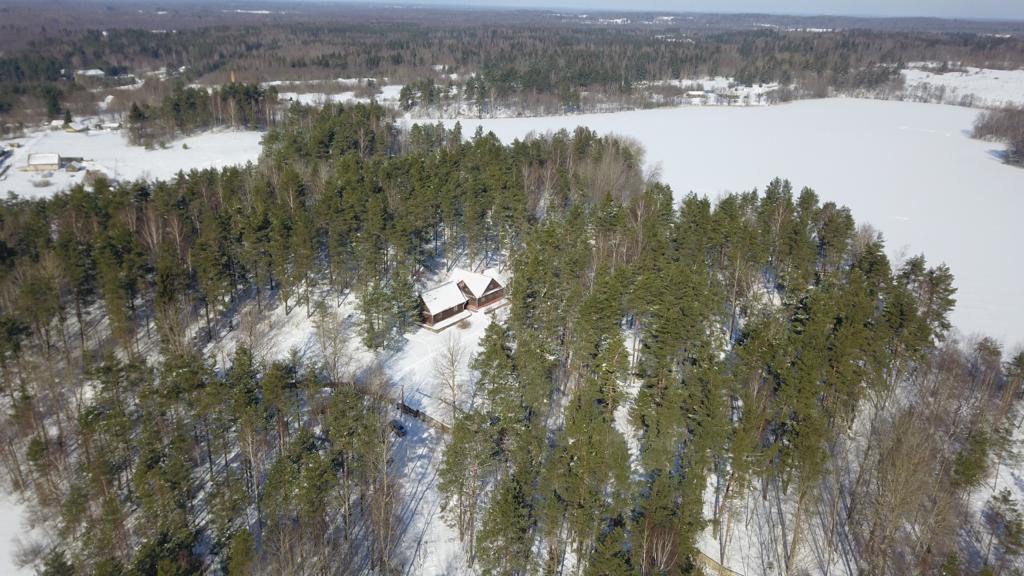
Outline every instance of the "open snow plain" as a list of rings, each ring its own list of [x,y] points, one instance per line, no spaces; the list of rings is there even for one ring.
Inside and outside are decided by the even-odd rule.
[[[970,139],[969,134],[979,110],[935,104],[849,99],[823,99],[766,107],[690,107],[556,117],[462,120],[464,134],[472,134],[478,125],[507,142],[531,134],[587,126],[602,134],[614,133],[636,139],[645,147],[647,162],[674,191],[677,199],[690,191],[714,198],[724,193],[762,188],[776,175],[791,180],[797,193],[804,186],[813,188],[823,200],[849,206],[858,224],[869,224],[883,233],[891,256],[897,258],[924,252],[930,264],[947,263],[956,277],[958,303],[953,315],[954,325],[966,335],[982,333],[1001,339],[1009,348],[1024,343],[1024,229],[1024,170],[1001,163],[1002,145]]]

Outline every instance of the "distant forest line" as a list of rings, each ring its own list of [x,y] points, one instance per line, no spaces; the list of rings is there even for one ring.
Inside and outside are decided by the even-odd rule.
[[[1011,30],[1005,33],[936,31],[916,25],[909,32],[870,28],[890,21],[853,21],[834,30],[767,17],[759,24],[746,17],[681,17],[657,22],[632,14],[629,25],[598,25],[601,20],[570,18],[539,12],[425,12],[401,20],[385,10],[355,20],[337,15],[313,23],[290,13],[240,14],[226,10],[177,29],[163,26],[184,17],[180,10],[158,18],[152,8],[140,8],[133,27],[71,25],[56,11],[52,18],[63,27],[50,28],[16,7],[3,8],[7,23],[1,27],[9,45],[0,56],[0,119],[5,124],[59,118],[66,110],[87,115],[106,94],[116,96],[110,112],[127,113],[131,103],[156,105],[175,90],[187,85],[218,86],[231,82],[254,83],[276,80],[308,81],[341,78],[375,78],[379,83],[417,84],[417,103],[428,103],[454,91],[477,103],[480,110],[518,103],[565,112],[578,111],[585,97],[623,103],[639,92],[655,90],[650,83],[715,76],[731,77],[739,84],[779,83],[779,99],[898,87],[901,67],[908,62],[937,60],[990,68],[1017,68],[1024,64],[1024,43],[1011,24],[992,23],[988,30]],[[102,69],[105,77],[77,76],[76,70]],[[683,92],[679,86],[657,88],[663,92]]]

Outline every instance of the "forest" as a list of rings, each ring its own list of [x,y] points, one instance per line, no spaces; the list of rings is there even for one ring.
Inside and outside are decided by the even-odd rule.
[[[54,537],[22,553],[43,574],[402,574],[412,561],[398,531],[407,490],[394,459],[397,443],[385,377],[372,371],[351,379],[339,348],[351,344],[381,356],[401,347],[416,321],[418,293],[429,275],[455,263],[501,263],[510,275],[508,318],[489,326],[472,358],[471,401],[451,403],[450,434],[436,437],[444,522],[457,533],[466,568],[484,574],[700,574],[711,549],[697,549],[703,533],[725,543],[749,503],[778,511],[783,552],[771,561],[785,575],[843,562],[854,574],[1017,574],[1024,551],[1024,515],[1007,490],[972,506],[998,467],[1012,458],[1024,371],[1024,353],[1006,353],[994,339],[951,339],[948,315],[957,300],[953,272],[920,256],[890,262],[881,234],[857,224],[849,210],[778,178],[762,189],[711,200],[691,194],[674,201],[672,190],[643,172],[643,152],[636,144],[580,129],[503,145],[495,136],[429,125],[400,129],[389,111],[377,105],[294,107],[268,132],[258,165],[183,173],[168,182],[109,182],[102,179],[43,200],[9,198],[0,203],[0,457],[10,486],[35,504]],[[312,320],[319,353],[269,359],[257,314],[278,309]],[[330,304],[351,297],[357,301],[355,343],[344,342]],[[230,334],[240,342],[228,359],[203,351]]]
[[[156,141],[173,141],[176,137],[188,135],[219,126],[250,129],[264,129],[273,124],[278,114],[277,106],[277,90],[272,86],[265,89],[256,84],[230,83],[222,87],[212,90],[178,86],[156,106],[132,102],[127,118],[129,139],[132,143],[151,145]]]
[[[1007,148],[1004,158],[1007,163],[1024,167],[1024,108],[1012,106],[986,111],[976,121],[973,134],[975,138],[987,139],[1005,143]]]

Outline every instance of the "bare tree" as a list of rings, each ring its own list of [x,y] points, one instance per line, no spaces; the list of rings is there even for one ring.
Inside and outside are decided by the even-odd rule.
[[[393,573],[396,568],[393,556],[397,542],[397,512],[399,508],[400,488],[392,472],[394,441],[392,429],[387,419],[387,410],[381,399],[386,398],[386,383],[383,378],[373,378],[370,385],[371,397],[378,399],[373,402],[375,422],[373,424],[372,445],[367,448],[368,467],[367,486],[369,505],[369,527],[371,535],[371,564],[377,573],[384,575]]]
[[[349,367],[350,358],[347,346],[347,332],[346,327],[336,310],[330,308],[325,301],[321,301],[316,305],[313,322],[317,341],[320,350],[321,362],[323,368],[333,382],[339,382],[343,380]]]
[[[447,394],[446,401],[449,405],[451,413],[451,425],[454,426],[458,410],[458,402],[460,394],[460,369],[466,354],[464,346],[459,335],[453,332],[449,332],[442,349],[439,355],[434,358],[434,375],[445,387]]]
[[[266,361],[274,346],[273,341],[269,334],[268,327],[261,317],[258,307],[248,306],[240,313],[239,328],[240,335],[239,339],[241,344],[247,346],[252,353],[257,364],[262,364]]]

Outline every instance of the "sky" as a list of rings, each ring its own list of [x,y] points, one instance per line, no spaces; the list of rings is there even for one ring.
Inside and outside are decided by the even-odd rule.
[[[946,18],[993,19],[1024,20],[1024,0],[634,0],[554,0],[548,3],[541,0],[416,0],[420,4],[456,4],[489,7],[558,8],[628,10],[660,10],[676,12],[745,12],[802,15],[901,16],[922,16]]]

